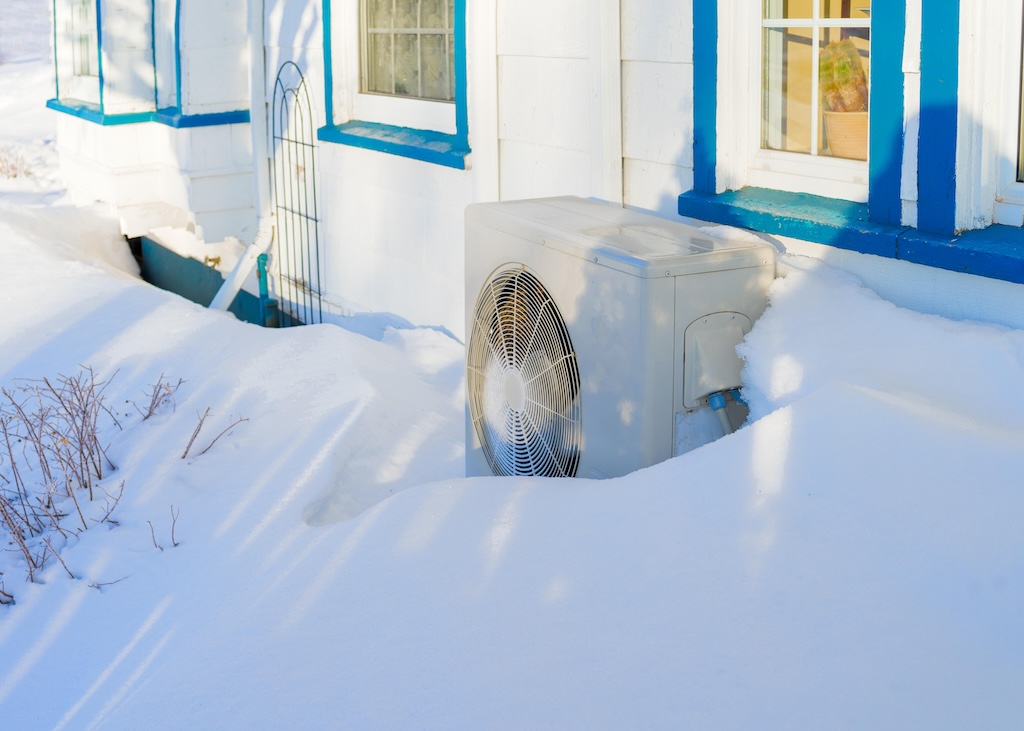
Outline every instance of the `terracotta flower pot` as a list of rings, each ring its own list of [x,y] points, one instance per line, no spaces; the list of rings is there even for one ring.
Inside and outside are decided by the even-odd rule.
[[[862,160],[867,160],[868,118],[868,112],[864,111],[852,112],[827,112],[823,112],[826,138],[831,155],[844,158]]]

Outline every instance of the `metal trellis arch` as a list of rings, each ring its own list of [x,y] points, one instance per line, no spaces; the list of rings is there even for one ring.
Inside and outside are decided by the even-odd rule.
[[[275,268],[277,276],[281,326],[320,323],[323,318],[321,279],[322,263],[320,252],[316,155],[316,133],[313,110],[304,76],[295,62],[287,61],[279,68],[274,87],[271,127],[273,148],[272,157],[273,196],[277,224]]]

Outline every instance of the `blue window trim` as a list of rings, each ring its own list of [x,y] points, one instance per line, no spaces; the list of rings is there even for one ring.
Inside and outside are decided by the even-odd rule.
[[[921,65],[921,103],[919,149],[929,151],[918,158],[918,229],[942,234],[952,234],[955,227],[955,207],[958,59],[959,15],[959,0],[932,0],[922,14]]]
[[[954,234],[958,72],[957,47],[960,0],[930,0],[922,17],[921,62],[921,98],[919,150],[928,151],[918,158],[918,228],[902,227],[900,185],[904,148],[903,125],[904,110],[902,60],[906,12],[905,0],[873,3],[872,12],[871,117],[868,203],[862,204],[810,195],[755,188],[716,194],[716,153],[718,0],[694,2],[694,186],[679,197],[678,210],[681,215],[939,268],[1024,284],[1024,229],[998,225],[979,230]]]
[[[101,10],[102,0],[96,0],[97,47],[98,61],[99,104],[60,96],[59,77],[55,60],[55,97],[45,102],[48,108],[103,126],[110,126],[154,122],[174,128],[191,128],[246,123],[250,122],[250,110],[237,110],[215,113],[183,114],[181,110],[181,49],[180,34],[181,0],[175,1],[174,32],[175,106],[145,112],[114,114],[105,113],[104,98],[103,39]],[[150,12],[153,65],[153,90],[154,108],[157,104],[159,91],[156,64],[155,0],[150,0]],[[54,49],[58,48],[57,31],[54,27]],[[53,13],[55,18],[57,0],[53,0]]]
[[[470,152],[468,126],[466,44],[466,0],[454,0],[454,68],[456,132],[451,134],[359,120],[334,125],[332,24],[331,19],[331,0],[323,0],[323,10],[326,125],[318,130],[318,139],[325,142],[341,144],[382,152],[458,169],[466,169]]]
[[[868,254],[1016,283],[1024,285],[1024,229],[1000,225],[954,235],[945,235],[872,220],[868,205],[811,195],[748,187],[741,190],[718,194],[689,191],[680,197],[680,214],[698,219],[744,228],[772,235],[784,236]]]
[[[48,108],[104,126],[114,126],[147,122],[154,122],[175,128],[193,128],[198,127],[248,123],[250,119],[250,110],[240,110],[216,113],[184,115],[175,107],[146,112],[115,114],[106,114],[100,105],[79,100],[54,98],[45,102]]]
[[[97,41],[98,69],[99,101],[101,109],[104,104],[104,94],[105,80],[103,58],[103,53],[102,14],[102,0],[96,0],[96,11],[95,15],[96,23]]]

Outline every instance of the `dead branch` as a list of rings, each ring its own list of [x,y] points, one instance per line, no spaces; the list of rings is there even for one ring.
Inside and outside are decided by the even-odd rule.
[[[118,522],[110,518],[110,515],[119,503],[123,495],[125,485],[125,481],[123,479],[116,497],[111,496],[105,489],[103,491],[107,498],[108,499],[106,511],[102,519],[99,521],[100,523],[107,522],[113,525],[119,525]]]
[[[151,529],[151,534],[154,546],[162,552],[164,550],[163,547],[158,544],[155,535],[155,530],[151,521],[147,521]]]
[[[211,449],[220,437],[227,433],[236,426],[241,423],[250,421],[249,419],[244,417],[239,417],[237,420],[231,423],[220,433],[215,437],[207,447],[200,452],[198,456],[205,454],[210,449]]]
[[[180,508],[176,511],[172,504],[170,508],[172,518],[171,529],[171,539],[173,547],[177,547],[180,544],[176,541],[175,534],[176,523],[179,513],[180,515]]]
[[[133,401],[132,404],[142,416],[144,421],[153,416],[163,403],[170,402],[173,409],[176,405],[174,395],[180,386],[186,382],[180,378],[176,384],[172,385],[168,382],[164,382],[164,374],[161,374],[147,395],[149,396],[149,402],[144,413]]]
[[[55,556],[68,574],[71,579],[78,579],[70,570],[57,550],[54,549],[49,537],[44,537],[43,541],[50,553]]]
[[[190,439],[182,456],[182,460],[186,458],[195,440],[200,432],[205,420],[210,412],[210,407],[207,407],[205,411],[202,415],[197,414],[199,421]]]
[[[89,588],[94,588],[101,591],[103,586],[104,587],[117,584],[126,579],[130,576],[126,576],[120,578],[113,581],[105,582],[96,582],[88,584]]]

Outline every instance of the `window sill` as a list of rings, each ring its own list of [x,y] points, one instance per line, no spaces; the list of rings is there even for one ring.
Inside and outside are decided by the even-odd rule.
[[[248,110],[243,110],[219,113],[184,115],[174,107],[155,111],[123,114],[106,114],[98,104],[71,99],[49,99],[46,104],[48,108],[104,126],[111,126],[149,122],[155,122],[175,128],[188,128],[219,125],[248,123],[250,119]]]
[[[795,194],[766,189],[746,188],[716,195],[691,191],[681,194],[677,205],[680,215],[775,235],[785,236],[844,249],[1017,283],[1024,283],[1024,229],[1002,225],[996,225],[954,236],[931,234],[907,227],[876,223],[869,221],[867,205],[806,194]]]
[[[368,149],[458,169],[467,169],[470,150],[467,141],[462,136],[395,126],[371,122],[354,121],[335,126],[327,126],[318,130],[318,140]]]

